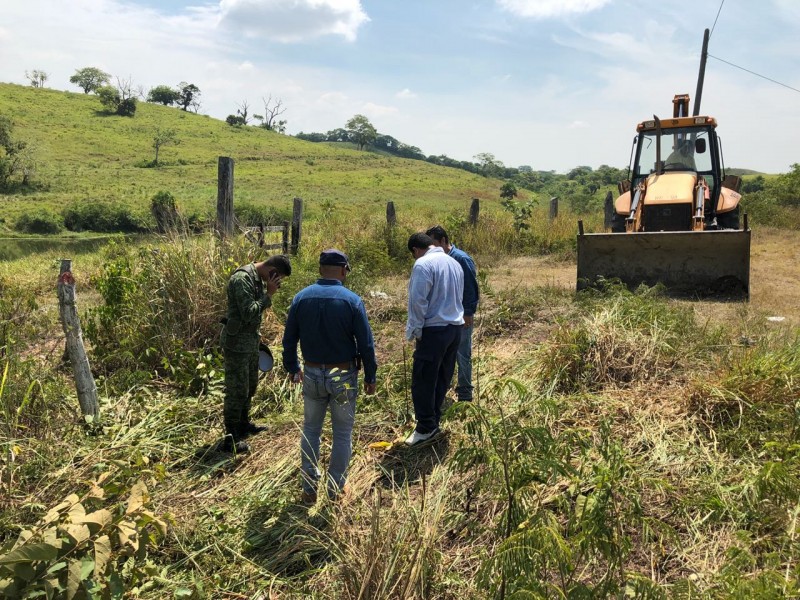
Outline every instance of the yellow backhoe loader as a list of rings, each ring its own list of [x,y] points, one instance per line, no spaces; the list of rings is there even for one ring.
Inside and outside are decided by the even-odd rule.
[[[577,280],[579,289],[596,284],[599,279],[619,279],[628,286],[664,284],[670,292],[682,295],[749,298],[750,236],[746,213],[740,221],[740,177],[725,176],[721,144],[716,132],[717,122],[713,117],[698,115],[704,63],[702,63],[694,116],[688,116],[689,95],[675,95],[672,119],[652,119],[639,123],[632,153],[631,178],[620,183],[611,225],[611,233],[585,233],[579,222]]]

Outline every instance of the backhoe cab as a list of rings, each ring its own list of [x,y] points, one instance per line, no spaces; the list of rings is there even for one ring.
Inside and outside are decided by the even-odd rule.
[[[725,178],[723,172],[721,145],[716,133],[717,124],[715,118],[704,116],[688,116],[689,95],[676,95],[673,100],[673,118],[661,121],[657,117],[639,124],[633,151],[634,160],[631,170],[631,180],[620,183],[620,194],[615,203],[615,215],[612,222],[612,232],[677,231],[696,231],[739,228],[740,178],[733,176]]]

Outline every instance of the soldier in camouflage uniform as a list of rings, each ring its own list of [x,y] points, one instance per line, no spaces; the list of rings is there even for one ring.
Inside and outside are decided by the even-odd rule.
[[[228,306],[221,337],[224,358],[225,378],[224,420],[226,434],[222,448],[226,451],[247,452],[250,447],[242,440],[247,436],[261,431],[265,428],[252,423],[249,418],[250,405],[258,384],[258,356],[260,337],[259,333],[263,311],[271,305],[271,297],[279,288],[282,278],[291,275],[291,264],[286,256],[278,255],[261,262],[249,264],[239,268],[232,274],[227,287],[227,298]]]

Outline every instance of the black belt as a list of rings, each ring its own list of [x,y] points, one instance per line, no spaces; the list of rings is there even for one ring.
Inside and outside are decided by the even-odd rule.
[[[335,369],[348,370],[357,368],[355,363],[352,361],[343,362],[339,363],[318,363],[309,361],[305,361],[305,366],[309,367],[325,369]]]

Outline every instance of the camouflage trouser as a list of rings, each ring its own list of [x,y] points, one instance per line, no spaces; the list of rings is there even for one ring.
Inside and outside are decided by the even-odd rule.
[[[255,393],[258,382],[258,352],[246,353],[236,352],[225,349],[223,352],[225,375],[224,422],[226,434],[231,434],[234,439],[241,439],[242,431],[249,421],[249,412],[252,398]]]

